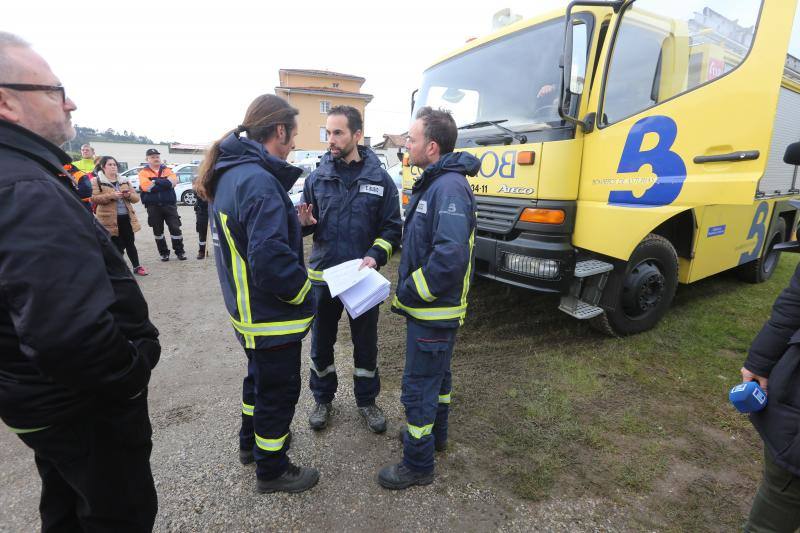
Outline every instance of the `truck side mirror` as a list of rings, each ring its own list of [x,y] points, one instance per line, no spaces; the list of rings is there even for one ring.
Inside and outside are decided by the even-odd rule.
[[[783,159],[784,162],[791,165],[800,165],[800,142],[795,142],[787,146]]]
[[[586,24],[582,22],[572,23],[572,29],[570,59],[569,77],[568,84],[569,92],[575,95],[583,94],[587,63],[587,41],[588,37]]]
[[[571,15],[571,8],[578,2],[572,2],[569,7],[566,19],[563,48],[559,66],[562,72],[560,99],[558,106],[558,112],[561,119],[579,126],[586,132],[590,132],[593,128],[593,122],[581,120],[570,114],[574,101],[583,93],[587,67],[588,26],[586,22]]]

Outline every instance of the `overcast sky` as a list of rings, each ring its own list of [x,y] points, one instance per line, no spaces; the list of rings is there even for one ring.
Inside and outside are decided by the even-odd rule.
[[[180,0],[96,1],[71,2],[68,12],[60,4],[33,0],[6,0],[0,29],[16,33],[32,43],[47,60],[79,108],[73,115],[73,123],[98,129],[128,130],[161,141],[206,143],[239,124],[250,101],[259,94],[274,92],[280,68],[322,69],[358,75],[367,78],[361,91],[375,95],[366,112],[366,134],[379,141],[384,133],[401,133],[408,128],[411,92],[418,86],[422,71],[436,59],[462,45],[470,37],[483,35],[491,31],[492,14],[506,7],[526,17],[567,5],[567,0],[487,0],[480,2],[441,0],[405,0],[401,2],[333,1],[258,2],[253,0],[198,2]],[[726,5],[732,0],[671,0],[675,3]]]

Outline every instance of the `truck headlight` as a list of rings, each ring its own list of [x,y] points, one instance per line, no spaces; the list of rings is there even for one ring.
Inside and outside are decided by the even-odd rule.
[[[559,277],[560,273],[560,266],[557,260],[532,257],[513,253],[505,253],[503,257],[503,268],[508,271],[523,275],[541,279],[555,279]]]

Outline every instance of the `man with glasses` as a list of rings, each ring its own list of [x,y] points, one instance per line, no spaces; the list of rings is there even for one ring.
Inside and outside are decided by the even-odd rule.
[[[157,512],[157,499],[149,461],[152,444],[147,402],[147,387],[151,372],[159,357],[158,331],[149,320],[146,302],[135,280],[104,228],[92,217],[86,216],[72,181],[62,167],[71,160],[58,146],[75,136],[70,115],[76,108],[43,58],[24,41],[10,33],[0,32],[0,419],[32,450],[42,483],[40,510],[43,531],[151,531]]]

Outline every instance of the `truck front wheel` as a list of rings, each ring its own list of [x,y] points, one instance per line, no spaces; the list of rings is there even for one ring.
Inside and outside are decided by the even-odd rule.
[[[624,271],[616,270],[611,274],[619,279],[608,285],[618,288],[617,294],[612,296],[613,305],[605,306],[605,312],[592,320],[592,325],[597,329],[614,336],[624,336],[638,333],[651,329],[664,316],[674,297],[678,282],[678,258],[674,246],[664,237],[650,233],[635,249],[626,265]]]

